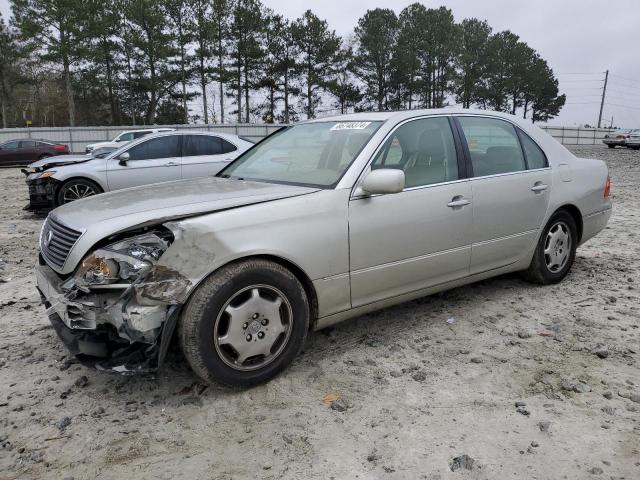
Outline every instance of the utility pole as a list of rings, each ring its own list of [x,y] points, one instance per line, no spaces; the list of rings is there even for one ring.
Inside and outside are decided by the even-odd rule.
[[[603,90],[601,103],[598,122],[598,128],[601,128],[601,123],[602,119],[603,109],[605,101],[607,85],[608,81],[609,70],[607,70],[605,74],[605,77]]]

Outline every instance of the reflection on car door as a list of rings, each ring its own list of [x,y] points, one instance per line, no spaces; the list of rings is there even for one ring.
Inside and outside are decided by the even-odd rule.
[[[169,135],[149,139],[133,146],[126,151],[130,156],[125,165],[121,165],[118,158],[112,158],[107,161],[107,177],[109,189],[113,190],[142,185],[181,179],[180,135]]]
[[[516,129],[511,123],[499,119],[473,116],[459,116],[458,121],[467,144],[473,175],[471,183],[473,195],[473,239],[470,274],[474,274],[512,264],[528,253],[534,244],[548,205],[551,185],[551,173],[543,153],[525,134],[521,133],[532,144],[526,158]],[[535,160],[533,147],[537,155]],[[531,166],[527,168],[528,160]]]
[[[466,276],[469,271],[472,217],[471,203],[472,199],[470,183],[464,178],[461,158],[455,143],[449,120],[445,117],[412,120],[399,126],[379,149],[370,168],[397,168],[405,171],[405,191],[396,194],[365,196],[351,199],[349,207],[349,226],[352,303],[354,307],[425,288]]]
[[[192,134],[194,135],[185,135],[183,141],[182,178],[190,178],[202,176],[215,175],[234,158],[237,156],[237,148],[229,142],[217,136]]]

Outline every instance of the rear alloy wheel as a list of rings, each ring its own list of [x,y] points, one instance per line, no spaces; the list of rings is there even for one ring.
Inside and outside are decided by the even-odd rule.
[[[561,210],[554,214],[547,224],[540,238],[531,263],[528,269],[525,273],[525,277],[532,282],[543,284],[557,283],[563,279],[569,271],[573,263],[578,241],[576,223],[572,216],[567,211]]]
[[[57,201],[56,205],[58,206],[101,193],[102,191],[98,185],[94,182],[86,179],[73,179],[62,184],[58,191],[56,201]]]
[[[276,263],[261,259],[252,259],[229,265],[214,273],[198,287],[185,306],[178,329],[182,350],[195,373],[207,382],[218,382],[230,385],[249,387],[268,381],[288,366],[302,348],[309,327],[310,315],[308,299],[304,288],[298,279],[286,268]]]

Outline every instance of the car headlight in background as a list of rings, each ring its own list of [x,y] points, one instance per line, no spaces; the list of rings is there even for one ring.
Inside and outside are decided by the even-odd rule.
[[[148,233],[120,241],[97,250],[85,258],[81,263],[74,276],[74,281],[76,285],[81,287],[100,286],[125,283],[130,284],[151,270],[153,266],[168,247],[168,242],[154,233]]]

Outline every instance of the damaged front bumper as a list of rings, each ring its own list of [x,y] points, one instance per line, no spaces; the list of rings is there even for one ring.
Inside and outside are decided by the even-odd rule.
[[[115,371],[121,373],[139,373],[153,371],[161,367],[171,340],[181,305],[185,301],[187,285],[165,268],[159,267],[153,269],[144,279],[122,288],[82,288],[75,285],[72,278],[62,278],[41,259],[35,270],[38,288],[52,324],[57,334],[73,355],[83,364],[99,369]]]
[[[26,182],[29,193],[29,203],[23,210],[34,211],[47,210],[55,207],[55,195],[60,181],[51,177],[39,178],[33,178],[27,177]],[[28,174],[30,172],[23,171]]]

